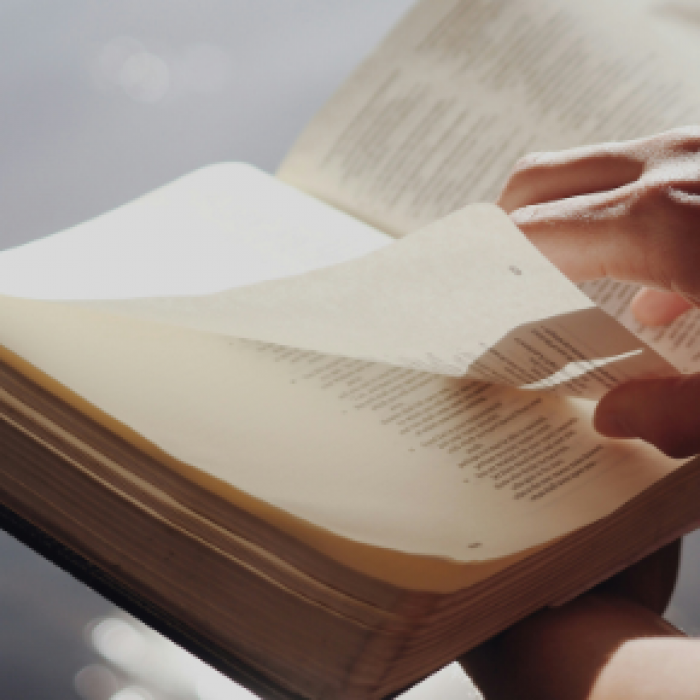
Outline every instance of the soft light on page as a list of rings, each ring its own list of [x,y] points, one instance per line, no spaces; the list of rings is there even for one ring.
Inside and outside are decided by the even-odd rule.
[[[492,205],[472,205],[392,245],[345,263],[293,277],[200,297],[177,297],[88,302],[91,308],[212,333],[452,376],[471,375],[486,381],[513,386],[533,385],[559,373],[562,389],[574,395],[594,398],[631,376],[676,373],[668,363],[605,313],[543,257],[501,210]],[[573,371],[560,372],[569,365]]]
[[[37,299],[99,299],[208,294],[243,285],[296,274],[356,257],[389,244],[391,238],[248,165],[223,164],[206,167],[95,219],[43,239],[0,253],[0,294]]]

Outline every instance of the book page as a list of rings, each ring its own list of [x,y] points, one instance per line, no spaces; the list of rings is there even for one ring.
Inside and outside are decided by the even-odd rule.
[[[320,537],[339,537],[396,551],[470,562],[506,556],[550,540],[606,515],[678,465],[644,443],[605,440],[591,428],[592,402],[524,392],[475,380],[449,377],[220,336],[108,314],[74,305],[1,297],[0,302],[0,343],[172,458],[188,478],[256,513],[250,497],[274,507],[260,510],[260,516],[277,523],[276,513],[291,515],[317,529],[312,544]],[[310,534],[280,516],[280,522],[303,540]],[[340,550],[329,544],[325,551]]]
[[[202,169],[97,219],[51,237],[0,254],[0,294],[85,304],[105,311],[208,332],[454,376],[468,374],[485,381],[596,398],[620,382],[635,376],[674,373],[672,366],[598,308],[535,249],[503,212],[491,205],[470,206],[400,243],[248,166],[229,164]]]
[[[536,250],[503,212],[493,205],[474,205],[441,220],[406,239],[359,258],[310,273],[209,295],[86,302],[91,308],[196,330],[344,357],[394,365],[427,372],[457,376],[468,374],[482,380],[517,387],[554,390],[587,398],[598,398],[615,385],[634,377],[675,374],[674,368],[598,307]]]
[[[604,440],[591,427],[592,402],[512,389],[476,378],[443,376],[414,369],[233,337],[106,311],[93,302],[154,292],[190,304],[191,296],[284,274],[301,273],[316,265],[339,263],[323,273],[343,288],[343,265],[375,265],[377,289],[360,287],[373,304],[401,302],[402,294],[391,295],[380,285],[415,274],[400,315],[432,324],[433,299],[419,303],[421,289],[439,292],[453,315],[448,326],[462,330],[473,323],[481,335],[502,315],[500,333],[516,325],[514,358],[530,373],[542,362],[531,326],[524,344],[516,342],[524,320],[534,324],[541,343],[566,358],[579,359],[566,343],[587,352],[592,343],[603,343],[588,361],[627,353],[631,334],[595,333],[596,322],[614,323],[537,253],[503,213],[489,206],[466,210],[431,232],[387,245],[386,237],[265,177],[225,165],[197,173],[100,219],[49,239],[0,254],[0,291],[14,296],[0,296],[0,344],[98,410],[96,420],[114,420],[169,457],[163,463],[330,554],[341,557],[339,537],[395,551],[470,562],[506,556],[543,543],[606,515],[678,465],[643,443]],[[169,258],[162,238],[170,235],[180,252],[194,250],[193,233],[204,249],[182,261]],[[351,240],[327,250],[322,239],[326,232]],[[601,368],[600,383],[625,364],[616,361]],[[271,283],[287,290],[294,277]],[[579,336],[582,317],[591,338]],[[332,287],[321,285],[321,296],[332,295]],[[567,328],[567,311],[576,323]]]
[[[690,80],[688,67],[700,58],[696,36],[669,23],[675,3],[626,0],[620,2],[544,0],[507,0],[499,3],[476,0],[422,0],[311,123],[280,168],[282,179],[396,236],[404,235],[472,202],[494,200],[517,159],[528,151],[553,150],[595,142],[636,137],[700,121],[700,93]],[[663,21],[664,32],[654,33],[655,25]]]
[[[25,298],[61,300],[82,299],[120,299],[138,297],[211,294],[235,287],[298,274],[355,258],[390,244],[392,239],[371,227],[311,197],[250,166],[238,163],[223,163],[202,168],[99,217],[43,239],[0,252],[0,293]]]

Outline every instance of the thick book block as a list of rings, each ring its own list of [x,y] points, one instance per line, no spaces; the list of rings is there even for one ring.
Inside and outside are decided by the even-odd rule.
[[[700,118],[700,97],[681,80],[637,70],[662,59],[648,53],[648,24],[638,11],[616,26],[608,5],[537,0],[485,4],[471,0],[422,0],[311,123],[279,171],[281,182],[241,165],[214,165],[62,234],[0,254],[0,492],[3,527],[107,597],[265,699],[379,700],[398,692],[542,606],[559,604],[692,528],[700,518],[700,461],[673,461],[643,443],[604,440],[592,429],[593,398],[634,376],[700,371],[700,312],[694,311],[664,334],[636,327],[627,307],[637,287],[613,280],[592,280],[580,290],[561,276],[493,205],[462,206],[494,199],[514,161],[527,149],[559,147],[639,135]]]

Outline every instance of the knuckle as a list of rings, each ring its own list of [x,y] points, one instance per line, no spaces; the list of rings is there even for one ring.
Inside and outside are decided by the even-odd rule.
[[[655,167],[626,189],[625,234],[634,237],[633,245],[640,253],[640,261],[645,277],[652,280],[661,287],[693,295],[700,295],[700,276],[697,271],[700,258],[700,169],[696,165],[685,167],[689,158],[676,158],[668,162],[672,165]],[[700,127],[674,131],[677,138],[680,134],[685,139],[696,138],[700,155]],[[668,133],[662,138],[671,138]]]
[[[696,176],[679,173],[672,173],[664,176],[643,178],[635,185],[634,192],[631,198],[634,204],[634,208],[646,216],[663,217],[666,223],[676,228],[686,229],[690,226],[696,232],[700,223],[700,173]]]
[[[689,125],[675,128],[657,135],[650,139],[650,145],[652,145],[656,155],[684,155],[700,153],[700,125]]]
[[[625,221],[627,233],[640,237],[646,238],[647,234],[657,228],[657,222],[666,216],[667,204],[664,188],[655,183],[639,181],[626,188],[620,197],[620,202],[624,205],[624,209],[620,212]]]
[[[687,215],[683,208],[678,205],[674,184],[669,182],[665,179],[657,178],[653,179],[643,179],[634,184],[627,196],[629,211],[635,227],[639,232],[658,233],[672,233],[676,238],[679,233],[684,233],[687,226],[685,220]]]
[[[651,177],[640,180],[636,188],[636,195],[635,200],[636,208],[644,210],[652,206],[656,212],[661,208],[666,208],[671,202],[670,191],[670,185],[666,178],[657,177],[651,178]]]
[[[700,220],[700,204],[693,207],[679,204],[674,194],[674,187],[666,181],[640,183],[630,195],[626,214],[628,218],[626,230],[627,234],[634,237],[634,245],[643,255],[646,276],[664,288],[686,292],[700,291],[700,281],[697,264],[700,254],[700,236],[697,231]]]
[[[679,127],[667,132],[671,143],[681,148],[687,148],[689,147],[694,150],[700,147],[700,125],[688,125],[690,126]]]

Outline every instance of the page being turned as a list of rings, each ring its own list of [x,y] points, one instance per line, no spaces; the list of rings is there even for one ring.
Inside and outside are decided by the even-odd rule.
[[[456,376],[467,374],[488,382],[530,389],[554,390],[581,397],[597,398],[615,385],[633,377],[676,373],[672,366],[602,310],[546,260],[500,209],[492,205],[471,205],[409,237],[354,260],[300,275],[209,295],[79,302],[96,309],[226,336],[259,341],[341,357],[384,363],[426,372]]]
[[[650,30],[649,3],[562,2],[558,0],[506,0],[498,3],[479,0],[423,0],[416,7],[318,115],[303,134],[280,169],[281,178],[397,237],[409,233],[471,202],[494,201],[515,161],[528,151],[560,149],[595,142],[633,138],[700,120],[700,93],[691,87],[675,61],[667,61],[670,43],[659,43]],[[679,35],[678,52],[693,41]]]
[[[457,376],[468,373],[486,381],[560,391],[593,398],[628,377],[668,371],[662,360],[605,314],[543,258],[500,210],[488,204],[468,208],[399,243],[249,167],[232,164],[205,168],[103,216],[62,233],[0,254],[0,293],[17,297],[86,303],[109,312],[125,314],[214,333]],[[284,277],[255,286],[250,283]]]
[[[627,355],[626,361],[605,364],[590,386],[630,367],[626,362],[654,357],[547,262],[499,209],[486,204],[455,214],[431,231],[388,244],[382,235],[308,201],[269,190],[266,181],[248,182],[252,174],[228,169],[195,175],[196,183],[184,181],[83,227],[1,256],[2,275],[0,305],[0,343],[99,410],[174,458],[191,479],[250,509],[250,500],[236,501],[243,492],[274,507],[261,509],[261,518],[290,513],[324,532],[399,551],[473,561],[508,555],[547,541],[607,514],[677,466],[644,443],[605,441],[591,427],[592,402],[516,390],[477,378],[449,377],[412,369],[194,330],[198,326],[132,318],[106,311],[111,302],[80,304],[77,299],[127,299],[148,293],[172,297],[145,311],[185,316],[212,297],[190,295],[220,290],[236,271],[264,279],[350,258],[368,269],[343,272],[343,264],[320,270],[310,292],[304,275],[244,288],[235,303],[273,306],[272,321],[293,332],[300,330],[285,303],[321,303],[319,318],[335,323],[325,337],[335,342],[345,327],[370,319],[369,342],[380,340],[405,360],[407,346],[424,362],[427,349],[447,350],[444,365],[467,360],[464,343],[470,343],[481,372],[512,374],[516,384],[530,383],[553,367],[586,364]],[[175,266],[181,255],[164,256],[157,240],[170,236],[182,252],[195,248],[188,236],[194,231],[205,250]],[[213,319],[232,319],[225,294],[208,307]],[[99,251],[111,251],[122,266],[100,265]],[[82,243],[89,244],[94,268],[86,266]],[[325,246],[327,226],[340,240]],[[293,252],[279,260],[268,253],[278,249]],[[505,353],[501,342],[517,344]],[[336,244],[352,238],[344,250]]]

